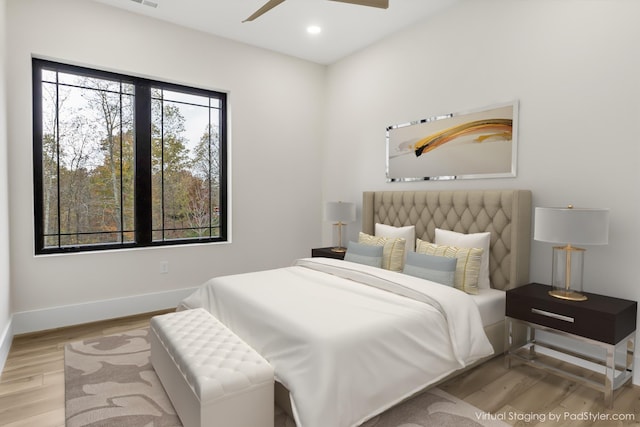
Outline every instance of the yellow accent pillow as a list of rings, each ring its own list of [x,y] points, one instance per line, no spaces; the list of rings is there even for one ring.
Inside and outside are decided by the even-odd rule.
[[[358,243],[369,245],[383,246],[383,251],[382,268],[394,271],[403,271],[405,256],[404,255],[406,244],[406,238],[394,238],[379,236],[372,236],[360,231],[359,236]]]
[[[486,232],[466,234],[436,228],[435,233],[435,244],[440,245],[452,246],[464,248],[483,248],[478,285],[479,289],[490,289],[490,284],[489,261],[491,232]]]
[[[424,254],[457,258],[456,270],[454,280],[454,287],[470,294],[478,294],[478,284],[483,248],[460,248],[453,246],[441,246],[417,239],[416,252]]]

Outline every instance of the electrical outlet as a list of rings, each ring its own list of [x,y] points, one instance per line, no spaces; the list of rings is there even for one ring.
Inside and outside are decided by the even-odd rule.
[[[169,272],[169,265],[168,261],[161,261],[160,264],[160,274],[168,274]]]

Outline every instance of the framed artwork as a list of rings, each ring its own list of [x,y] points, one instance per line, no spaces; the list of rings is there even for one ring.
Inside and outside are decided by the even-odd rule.
[[[387,148],[387,182],[481,178],[516,177],[518,101],[508,103],[460,113],[451,113],[388,127],[386,132]]]

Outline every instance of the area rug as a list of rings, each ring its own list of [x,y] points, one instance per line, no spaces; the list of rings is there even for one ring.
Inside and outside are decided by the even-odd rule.
[[[65,348],[65,406],[67,427],[180,427],[181,423],[150,362],[150,346],[148,338],[148,329],[139,329],[119,334],[94,338],[67,344]],[[508,425],[484,415],[482,411],[438,389],[433,388],[403,403],[364,423],[361,427],[503,427]],[[276,406],[275,411],[274,427],[295,427],[295,422]]]

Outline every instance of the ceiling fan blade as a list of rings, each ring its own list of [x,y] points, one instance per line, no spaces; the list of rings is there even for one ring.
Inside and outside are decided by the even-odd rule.
[[[333,0],[331,1],[335,1],[347,3],[359,5],[366,6],[381,8],[386,9],[389,7],[389,0]]]
[[[263,14],[285,1],[286,0],[270,0],[254,13],[242,22],[252,21]]]

